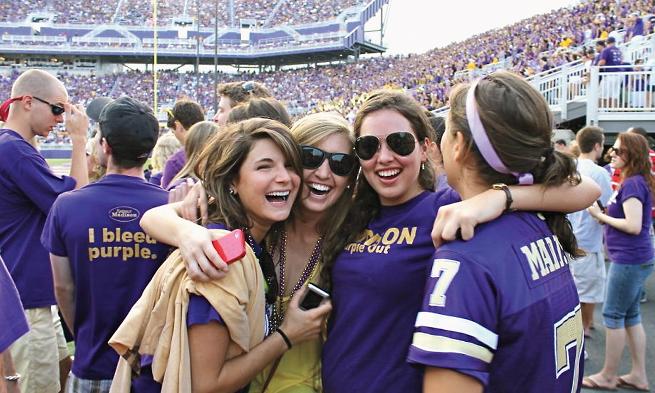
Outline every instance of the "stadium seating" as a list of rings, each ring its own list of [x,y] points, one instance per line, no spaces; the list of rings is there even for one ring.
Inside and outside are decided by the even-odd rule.
[[[618,4],[614,2],[588,1],[523,20],[512,25],[486,32],[463,41],[417,55],[374,57],[352,63],[254,74],[246,73],[235,75],[219,74],[219,82],[256,79],[268,86],[274,95],[288,104],[292,113],[320,110],[338,110],[351,119],[355,109],[368,91],[386,86],[406,89],[428,108],[437,108],[445,104],[449,88],[460,78],[466,77],[466,71],[497,66],[507,68],[528,76],[580,58],[582,46],[623,27],[625,18],[631,11],[645,15],[654,13],[653,6],[642,0],[632,0]],[[91,98],[91,93],[116,97],[122,94],[130,94],[146,102],[152,103],[152,74],[140,72],[130,72],[102,77],[63,76],[74,100],[83,102]],[[180,97],[186,96],[195,99],[208,109],[213,106],[213,74],[194,75],[165,72],[159,75],[159,102],[163,105],[170,104]],[[287,0],[276,10],[275,23],[285,23],[287,10],[295,2],[301,2],[311,11],[310,0]],[[185,0],[168,0],[161,8],[172,15],[175,7]],[[357,0],[329,0],[342,10],[354,4]],[[246,2],[269,4],[263,0],[235,0],[236,10],[242,10]],[[0,87],[9,86],[16,74],[0,77]],[[187,13],[195,12],[195,0],[186,0]],[[333,17],[318,11],[319,17],[309,10],[307,18]],[[135,7],[143,0],[123,0],[125,4],[131,4]],[[212,4],[201,2],[201,12]],[[303,23],[303,18],[292,19],[292,23]]]
[[[131,26],[153,25],[152,0],[71,0],[52,2],[44,0],[25,0],[20,2],[6,1],[0,2],[0,22],[22,22],[31,13],[36,11],[54,14],[54,22],[60,24],[87,24],[92,25],[113,23]],[[261,25],[270,20],[268,25],[307,24],[333,19],[344,10],[355,5],[366,3],[362,0],[280,0],[276,1],[256,0],[234,0],[232,9],[228,0],[216,0],[218,4],[218,26],[236,26],[241,19],[255,19]],[[158,25],[170,26],[175,18],[195,20],[198,15],[199,6],[201,26],[206,27],[215,26],[216,2],[212,1],[184,0],[158,0]]]

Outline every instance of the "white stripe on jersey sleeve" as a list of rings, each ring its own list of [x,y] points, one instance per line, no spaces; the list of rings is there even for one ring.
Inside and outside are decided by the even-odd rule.
[[[477,323],[467,319],[429,312],[419,312],[417,316],[415,327],[426,327],[439,329],[468,335],[476,339],[482,343],[495,350],[498,344],[498,335],[492,331]]]
[[[456,353],[461,354],[478,359],[486,363],[491,363],[494,354],[485,347],[468,342],[441,336],[436,336],[420,332],[415,332],[413,338],[412,346],[424,351],[439,353]]]

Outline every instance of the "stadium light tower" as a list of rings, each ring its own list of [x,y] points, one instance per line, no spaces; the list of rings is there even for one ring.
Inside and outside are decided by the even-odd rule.
[[[199,83],[199,74],[200,52],[200,1],[196,0],[197,13],[196,20],[196,65],[195,69],[196,77],[196,90]]]
[[[217,91],[218,79],[217,67],[218,59],[218,44],[217,40],[218,30],[218,22],[219,4],[219,0],[215,0],[215,12],[214,47],[215,45],[214,54],[214,104],[213,108],[214,110],[214,114],[218,113],[217,112],[218,102],[218,95]]]

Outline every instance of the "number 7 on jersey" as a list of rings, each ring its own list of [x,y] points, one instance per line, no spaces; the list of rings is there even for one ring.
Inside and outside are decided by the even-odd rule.
[[[445,294],[451,283],[458,271],[460,262],[458,261],[447,259],[435,259],[432,266],[431,275],[432,278],[438,278],[433,291],[430,296],[429,303],[430,306],[444,307],[446,303],[446,296]]]

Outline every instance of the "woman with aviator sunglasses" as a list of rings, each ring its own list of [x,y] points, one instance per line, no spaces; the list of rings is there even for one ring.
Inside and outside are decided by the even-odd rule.
[[[352,152],[354,137],[348,123],[338,113],[317,113],[302,118],[291,129],[292,138],[300,145],[304,185],[297,205],[290,219],[281,228],[268,235],[270,252],[278,268],[279,285],[274,318],[278,320],[285,313],[293,294],[309,282],[318,283],[321,269],[323,245],[327,242],[333,242],[339,228],[344,222],[352,196],[352,188],[357,171],[358,163]],[[320,364],[321,343],[319,339],[296,344],[278,360],[261,372],[252,383],[250,392],[284,393],[321,391]],[[207,258],[217,263],[221,260],[210,245],[211,236],[206,229],[196,226],[196,230],[188,231],[177,244],[185,258],[190,276],[199,282],[209,279],[198,271],[211,272]],[[153,229],[150,233],[156,237],[159,232],[169,231],[168,222],[151,213],[147,216]],[[196,194],[191,194],[186,200],[193,200]],[[197,192],[201,186],[197,185],[193,190]]]
[[[356,137],[355,151],[360,160],[361,173],[358,178],[353,202],[339,233],[325,242],[323,282],[330,283],[333,309],[328,326],[328,336],[323,348],[322,363],[323,388],[325,392],[420,392],[422,387],[422,370],[405,362],[416,316],[421,304],[425,279],[434,250],[430,232],[438,210],[460,199],[451,188],[434,192],[435,175],[427,154],[430,126],[422,108],[411,98],[399,92],[378,91],[371,94],[358,112],[354,125]],[[508,207],[530,210],[574,210],[586,207],[598,197],[599,191],[594,182],[584,181],[579,185],[544,189],[539,186],[501,187],[501,191],[491,190],[459,204],[453,209],[466,211],[478,221],[487,221],[497,217]],[[470,228],[465,227],[461,234],[470,239]],[[465,215],[453,215],[457,220]]]

